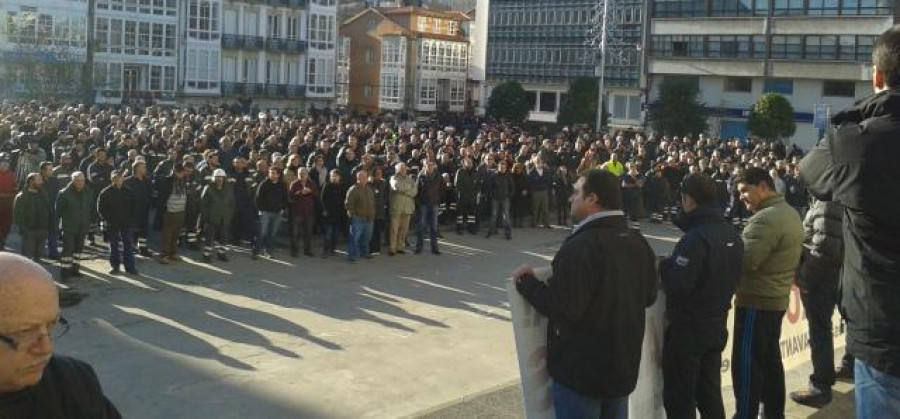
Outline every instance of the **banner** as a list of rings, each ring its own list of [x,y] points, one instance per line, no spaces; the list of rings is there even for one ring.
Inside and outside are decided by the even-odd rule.
[[[546,341],[548,320],[539,313],[517,292],[514,281],[509,280],[507,286],[521,377],[525,415],[529,419],[551,419],[555,417],[550,389],[551,381],[546,364],[547,352]],[[629,398],[629,416],[635,418],[664,418],[662,364],[662,355],[664,328],[665,294],[659,291],[656,302],[647,309],[646,324],[637,387]],[[781,352],[786,371],[810,360],[808,340],[808,328],[801,302],[799,289],[795,286],[791,289],[790,304],[782,325]],[[731,354],[734,310],[730,310],[728,324],[729,341],[722,355],[721,377],[723,389],[731,384]],[[844,331],[839,314],[835,311],[833,316],[835,347],[844,346]],[[539,280],[546,281],[552,272],[548,267],[534,270]],[[730,394],[723,394],[723,397],[734,397]]]

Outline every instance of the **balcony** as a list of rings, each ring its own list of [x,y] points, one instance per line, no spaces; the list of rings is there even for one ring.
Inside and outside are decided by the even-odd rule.
[[[306,90],[305,86],[278,84],[250,83],[222,82],[222,95],[227,96],[266,97],[273,98],[300,98],[304,96]]]
[[[292,54],[299,54],[306,51],[307,43],[306,41],[277,38],[267,38],[265,41],[265,46],[268,51],[291,53]]]
[[[264,38],[259,36],[238,35],[232,34],[222,34],[222,45],[223,49],[261,49],[265,46]]]
[[[305,7],[307,4],[307,0],[256,0],[257,3],[264,3],[270,6],[275,7],[281,7],[296,8]]]

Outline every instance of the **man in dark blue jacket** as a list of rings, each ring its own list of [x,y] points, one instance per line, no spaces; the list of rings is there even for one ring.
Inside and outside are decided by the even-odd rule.
[[[721,353],[727,343],[727,318],[733,296],[742,271],[743,247],[741,237],[725,220],[716,200],[716,183],[706,174],[695,174],[684,178],[681,188],[681,203],[684,213],[674,221],[685,233],[670,256],[661,262],[660,269],[662,283],[667,299],[666,309],[667,325],[663,352],[664,404],[668,418],[694,418],[697,409],[703,418],[724,418],[725,414],[720,385]]]

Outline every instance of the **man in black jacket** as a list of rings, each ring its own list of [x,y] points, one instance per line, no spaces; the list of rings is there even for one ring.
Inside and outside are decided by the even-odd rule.
[[[552,391],[556,417],[627,418],[627,398],[636,386],[645,326],[645,310],[656,300],[657,286],[656,258],[652,249],[639,231],[629,228],[622,209],[622,196],[618,177],[606,171],[594,169],[586,172],[576,182],[571,200],[573,220],[578,222],[573,232],[564,242],[552,262],[553,273],[546,284],[538,280],[530,267],[525,266],[512,273],[519,293],[539,312],[548,318],[548,371],[553,380]]]
[[[148,246],[148,242],[150,227],[150,211],[152,204],[154,188],[152,182],[148,176],[147,171],[147,165],[144,160],[138,159],[132,165],[132,175],[126,178],[125,185],[132,193],[134,198],[135,228],[135,233],[138,251],[142,256],[149,257],[151,256]]]
[[[273,251],[275,236],[276,238],[282,219],[282,213],[288,206],[288,189],[282,180],[280,168],[272,167],[268,173],[268,179],[258,185],[255,202],[259,212],[260,226],[255,243],[252,256],[255,260],[262,252],[265,257],[270,257]]]
[[[900,90],[900,41],[900,28],[894,27],[882,34],[873,48],[873,87],[877,93],[832,117],[833,131],[800,162],[801,177],[815,198],[840,203],[844,208],[844,263],[841,278],[841,307],[848,324],[847,349],[856,358],[855,375],[856,416],[863,418],[900,417],[900,289],[900,198],[900,165],[896,164],[900,151]]]
[[[424,238],[426,229],[429,233],[432,253],[436,255],[441,255],[438,246],[438,210],[445,186],[442,177],[437,171],[437,166],[435,160],[427,160],[424,171],[418,176],[418,195],[419,219],[417,233],[417,239],[415,253],[420,255],[424,246]]]
[[[0,255],[0,418],[41,418],[51,419],[74,418],[114,419],[122,418],[112,403],[104,396],[97,377],[93,370],[88,364],[74,359],[53,354],[54,339],[59,337],[66,331],[66,323],[61,319],[58,301],[59,297],[51,275],[39,265],[21,256],[5,252]]]
[[[704,173],[686,176],[682,183],[681,205],[684,212],[674,223],[685,232],[672,254],[661,263],[660,270],[663,288],[666,294],[666,311],[667,325],[663,351],[664,405],[669,418],[693,418],[698,409],[703,418],[725,418],[720,381],[721,353],[727,342],[727,316],[736,287],[741,275],[743,256],[743,245],[741,237],[725,220],[716,198],[716,183]]]
[[[501,161],[498,167],[498,171],[490,175],[488,179],[490,192],[492,198],[491,213],[491,218],[486,237],[489,238],[497,232],[498,222],[502,222],[505,234],[507,240],[511,239],[510,212],[510,206],[511,198],[515,191],[515,186],[513,177],[508,171],[508,163],[505,161]]]
[[[124,262],[126,272],[133,275],[137,274],[134,255],[134,197],[130,189],[124,187],[124,178],[122,170],[112,170],[111,175],[112,184],[101,191],[98,198],[97,209],[101,219],[107,227],[110,250],[110,262],[112,269],[108,274],[113,275],[120,275],[120,265]],[[121,239],[123,250],[120,254],[119,245]]]

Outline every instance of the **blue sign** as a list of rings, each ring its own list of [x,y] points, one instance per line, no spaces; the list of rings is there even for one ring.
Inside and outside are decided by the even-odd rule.
[[[827,127],[828,122],[830,113],[830,105],[826,104],[814,104],[813,121],[813,126],[818,129],[823,130]]]

